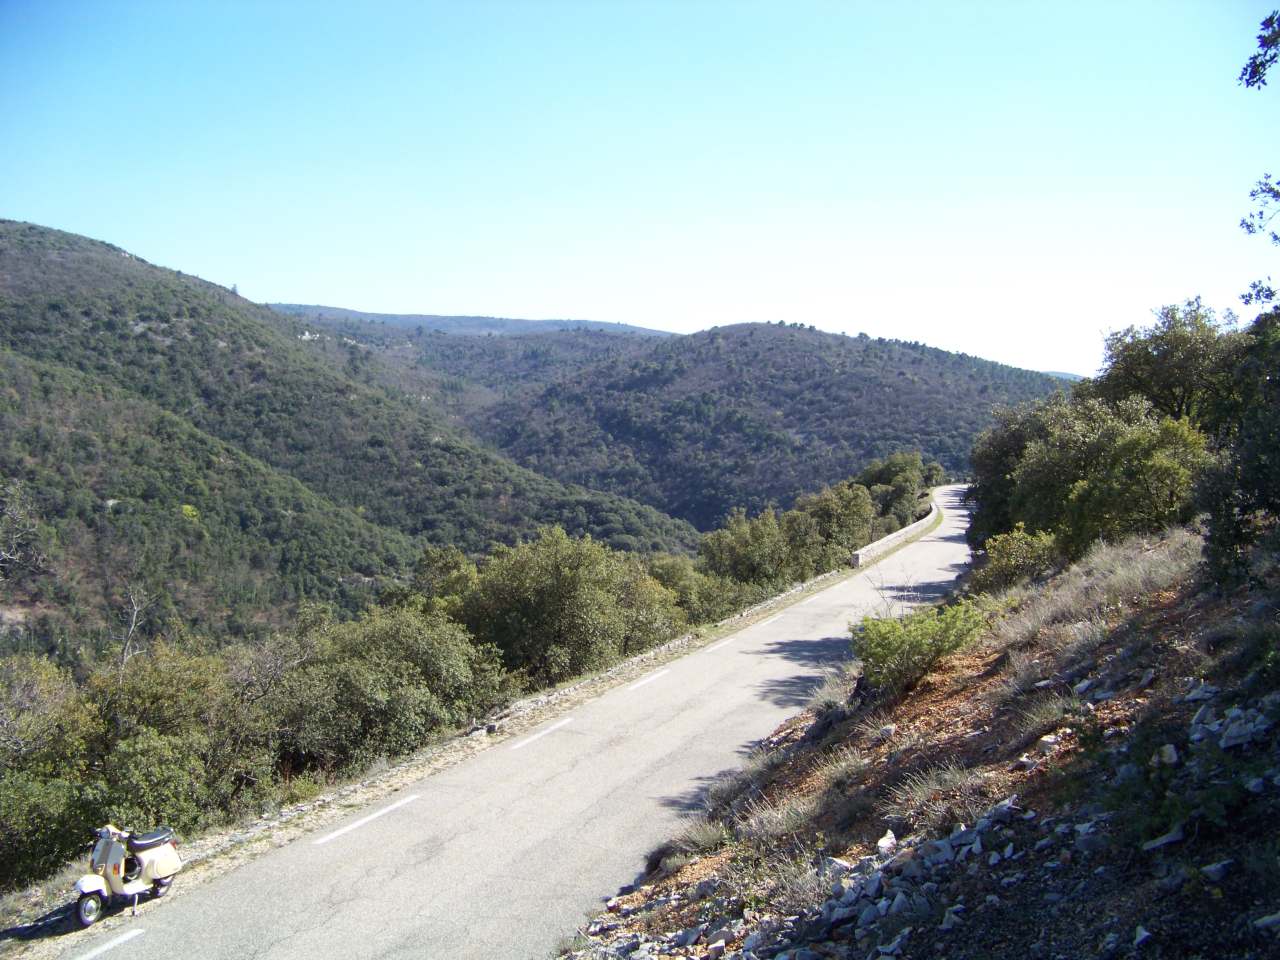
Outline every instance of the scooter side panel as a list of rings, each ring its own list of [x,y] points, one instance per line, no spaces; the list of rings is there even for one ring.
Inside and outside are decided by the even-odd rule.
[[[171,845],[167,843],[144,854],[144,874],[153,879],[162,879],[173,875],[181,868],[182,862],[176,849]]]

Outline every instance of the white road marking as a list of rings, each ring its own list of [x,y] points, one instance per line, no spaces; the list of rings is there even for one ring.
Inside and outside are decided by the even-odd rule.
[[[722,648],[734,642],[738,638],[734,636],[726,639],[710,647],[706,648],[704,652],[713,652]]]
[[[534,735],[518,743],[511,747],[512,750],[518,750],[541,738],[570,723],[573,718],[565,718]]]
[[[145,931],[144,929],[135,929],[124,933],[101,945],[83,955],[79,960],[91,960],[104,954],[108,951],[124,943],[142,935]]]
[[[779,613],[759,623],[758,626],[765,626],[772,623],[780,618],[783,614]]]
[[[642,687],[670,673],[670,669],[665,669],[646,678],[628,687],[628,691],[633,691]]]
[[[374,813],[360,819],[323,837],[313,841],[313,845],[322,845],[347,833],[363,826],[382,816],[418,799],[420,795],[410,795]]]
[[[818,593],[800,602],[798,605],[801,606],[807,605],[822,598],[823,594],[822,593]]]

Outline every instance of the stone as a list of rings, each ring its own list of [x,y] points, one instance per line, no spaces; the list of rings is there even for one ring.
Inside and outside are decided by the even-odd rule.
[[[883,945],[878,948],[881,956],[895,956],[901,953],[902,947],[912,931],[912,927],[904,927],[890,943]]]
[[[1260,794],[1264,792],[1266,785],[1264,780],[1260,777],[1254,777],[1244,783],[1244,788],[1249,792],[1255,794]]]
[[[877,732],[876,736],[876,740],[882,743],[891,739],[897,733],[897,725],[893,723],[888,723],[880,728]]]
[[[1207,683],[1202,680],[1197,684],[1182,698],[1184,702],[1189,703],[1210,700],[1219,693],[1219,689]]]
[[[1152,758],[1152,765],[1175,766],[1179,763],[1179,754],[1174,744],[1166,743],[1160,748]]]
[[[1037,751],[1043,755],[1050,755],[1057,748],[1061,741],[1058,736],[1050,734],[1040,737],[1036,745]]]
[[[867,926],[874,923],[880,918],[881,914],[876,904],[872,903],[863,908],[858,917],[858,927]]]
[[[1263,931],[1276,932],[1280,932],[1280,911],[1279,911],[1253,921],[1253,926]]]
[[[619,898],[615,897],[607,900],[605,905],[608,912],[615,913],[621,909],[622,904]]]
[[[877,849],[882,856],[887,856],[893,853],[897,847],[897,839],[894,833],[891,829],[887,829],[885,834],[877,841]]]
[[[1141,848],[1144,852],[1148,852],[1183,841],[1185,837],[1181,823],[1175,825],[1172,829],[1165,834],[1152,840],[1145,842]]]
[[[1231,723],[1223,732],[1219,740],[1219,748],[1225,750],[1244,745],[1252,741],[1255,736],[1255,727],[1253,722],[1246,718],[1242,718]]]
[[[1020,808],[1017,806],[1018,794],[1012,794],[1007,798],[998,802],[987,812],[987,818],[1001,824],[1008,824]]]
[[[726,943],[723,941],[717,941],[709,945],[706,955],[711,960],[719,960],[724,956],[726,949]]]
[[[834,857],[826,857],[823,862],[823,872],[837,877],[846,875],[854,871],[854,865],[842,859]]]
[[[904,891],[899,891],[890,906],[888,913],[891,915],[895,915],[909,908],[909,900]]]
[[[932,842],[925,847],[925,859],[930,865],[934,866],[953,861],[955,857],[955,852],[949,840],[941,839]]]
[[[1135,930],[1133,941],[1134,948],[1139,948],[1148,942],[1153,939],[1153,935],[1142,925],[1138,925]]]
[[[1220,861],[1201,867],[1200,871],[1210,882],[1219,883],[1223,880],[1229,868],[1233,865],[1234,861],[1230,859]]]
[[[865,896],[874,900],[880,896],[882,890],[883,878],[883,874],[878,870],[868,876],[865,882],[864,891]]]
[[[679,947],[688,947],[697,943],[702,937],[707,928],[708,924],[700,924],[693,927],[687,928],[677,935],[675,945]]]
[[[1000,852],[992,851],[988,858],[988,865],[993,867],[1000,863],[1002,858]]]
[[[1153,668],[1149,668],[1144,671],[1139,680],[1137,685],[1139,689],[1145,689],[1153,684],[1155,677],[1155,672]]]

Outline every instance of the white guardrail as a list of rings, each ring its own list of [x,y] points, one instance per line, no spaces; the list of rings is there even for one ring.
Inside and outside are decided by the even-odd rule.
[[[930,512],[923,518],[897,531],[854,552],[851,559],[851,566],[857,568],[881,556],[920,532],[937,518],[940,510],[936,502],[931,502]]]

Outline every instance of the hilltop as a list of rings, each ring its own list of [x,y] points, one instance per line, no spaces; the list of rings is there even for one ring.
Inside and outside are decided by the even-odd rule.
[[[350,321],[362,323],[377,323],[404,328],[415,328],[464,335],[540,333],[561,330],[601,330],[618,333],[629,333],[654,337],[672,336],[669,332],[619,323],[585,320],[561,319],[547,319],[537,320],[484,316],[373,313],[332,306],[279,303],[265,304],[275,311],[291,316],[322,321]]]
[[[557,478],[632,497],[705,529],[716,524],[733,505],[758,510],[770,501],[786,505],[799,493],[854,473],[869,461],[903,449],[918,449],[954,473],[964,473],[972,440],[991,422],[991,408],[1048,395],[1062,385],[1052,377],[914,343],[828,334],[796,325],[743,324],[655,342],[646,349],[591,362],[546,385],[533,384],[467,419],[475,431],[523,465]]]
[[[1048,395],[1066,385],[1054,377],[907,342],[828,334],[798,325],[743,324],[686,335],[659,338],[601,329],[567,330],[506,336],[455,336],[431,330],[410,331],[390,324],[312,317],[306,331],[311,349],[345,370],[430,400],[463,429],[525,466],[547,476],[639,500],[704,530],[714,527],[734,505],[757,511],[770,502],[787,507],[797,495],[855,474],[872,459],[915,448],[958,475],[967,471],[969,445],[992,420],[992,409]]]

